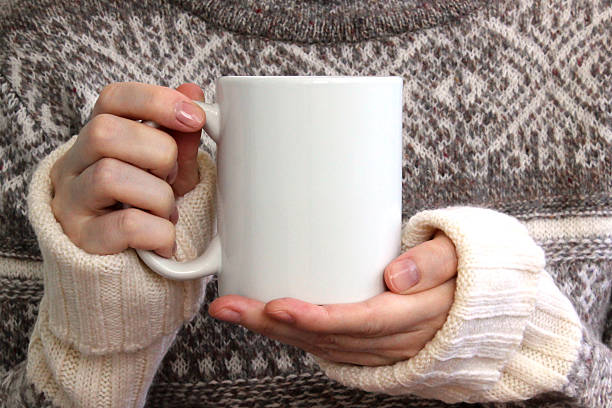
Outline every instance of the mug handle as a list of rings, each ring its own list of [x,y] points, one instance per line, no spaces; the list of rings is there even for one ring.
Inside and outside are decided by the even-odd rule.
[[[147,266],[157,273],[167,278],[174,280],[186,280],[198,278],[219,273],[221,269],[221,256],[222,252],[218,234],[216,234],[211,241],[203,254],[199,257],[191,261],[183,262],[177,262],[160,256],[151,251],[139,249],[136,249],[137,254]],[[220,116],[218,104],[210,104],[197,101],[193,101],[197,104],[206,112],[206,121],[203,129],[218,145],[220,138]]]

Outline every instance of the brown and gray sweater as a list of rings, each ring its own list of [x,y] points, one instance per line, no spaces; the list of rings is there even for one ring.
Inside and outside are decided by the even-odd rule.
[[[307,1],[249,0],[85,2],[8,0],[0,4],[0,265],[0,407],[51,406],[51,385],[33,384],[27,373],[28,346],[36,319],[44,319],[45,263],[50,263],[39,229],[34,230],[28,219],[27,193],[36,165],[81,130],[101,89],[110,82],[137,81],[175,87],[186,81],[202,85],[208,100],[214,100],[214,79],[223,75],[395,75],[404,77],[404,122],[403,214],[406,220],[421,211],[459,205],[490,208],[518,219],[546,255],[546,271],[579,317],[582,340],[562,386],[547,389],[525,402],[484,402],[483,406],[530,407],[612,407],[612,170],[612,7],[609,1],[395,1]],[[319,406],[323,407],[460,406],[414,396],[365,391],[340,384],[328,376],[357,387],[364,382],[347,380],[338,367],[320,366],[307,354],[237,327],[210,319],[206,306],[217,294],[214,280],[203,287],[205,300],[193,319],[181,326],[174,342],[158,348],[162,361],[147,395],[147,407]],[[214,146],[207,144],[202,148],[214,154]]]

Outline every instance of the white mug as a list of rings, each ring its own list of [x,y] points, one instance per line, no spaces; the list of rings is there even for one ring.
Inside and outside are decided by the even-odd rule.
[[[216,83],[216,104],[199,103],[206,113],[205,131],[217,144],[217,183],[218,235],[212,240],[204,254],[192,261],[180,263],[159,256],[149,251],[138,251],[141,258],[151,269],[170,279],[191,279],[213,274],[218,274],[220,295],[237,294],[265,302],[282,297],[292,297],[316,304],[342,303],[362,301],[385,291],[383,272],[386,265],[399,254],[401,234],[402,140],[402,79],[398,77],[221,77]]]

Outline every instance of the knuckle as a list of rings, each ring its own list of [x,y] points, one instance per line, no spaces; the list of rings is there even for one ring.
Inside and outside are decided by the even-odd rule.
[[[93,117],[89,123],[87,135],[87,142],[95,151],[100,152],[105,151],[107,146],[112,143],[113,136],[116,132],[117,128],[117,121],[115,116],[107,113],[102,113]]]
[[[127,236],[132,236],[136,234],[140,228],[141,221],[138,210],[130,208],[119,212],[117,221],[118,229],[123,234]]]
[[[446,259],[450,259],[455,258],[455,247],[452,241],[444,234],[439,234],[434,241],[437,244],[433,247],[436,248],[438,254]]]
[[[430,241],[428,249],[431,251],[431,258],[438,260],[438,267],[431,271],[433,273],[437,276],[437,279],[442,279],[442,282],[455,274],[457,266],[457,259],[454,244],[446,236],[442,236]]]
[[[109,105],[110,107],[110,102],[116,92],[118,87],[118,83],[112,83],[105,86],[100,93],[94,107],[94,111],[104,111]]]
[[[147,86],[143,94],[144,103],[146,103],[146,106],[153,107],[157,111],[163,111],[162,106],[164,106],[168,96],[166,90],[168,89],[161,86]]]
[[[92,185],[96,186],[97,189],[104,191],[109,191],[111,186],[112,186],[118,170],[118,164],[116,160],[111,158],[103,158],[96,162],[97,163],[93,166],[91,178],[92,178]]]

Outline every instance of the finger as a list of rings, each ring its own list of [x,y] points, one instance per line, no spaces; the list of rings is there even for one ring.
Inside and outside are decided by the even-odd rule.
[[[327,350],[337,350],[349,352],[366,352],[397,361],[409,359],[415,355],[431,340],[442,325],[446,316],[441,315],[440,318],[436,318],[430,325],[424,325],[411,331],[377,337],[365,337],[340,334],[321,334],[314,341],[314,346],[320,349]]]
[[[307,333],[297,328],[272,319],[264,313],[265,304],[256,300],[236,295],[227,295],[214,300],[209,306],[208,312],[213,318],[241,325],[248,329],[287,344],[293,345],[304,349],[309,344],[313,344],[316,335],[312,333]]]
[[[193,132],[201,129],[204,124],[205,118],[205,112],[187,96],[176,90],[165,87],[147,84],[131,82],[127,83],[115,83],[107,86],[102,90],[93,110],[93,116],[105,113],[132,119],[150,120],[166,128],[186,132]]]
[[[139,249],[152,250],[164,257],[171,257],[175,249],[175,230],[172,223],[164,219],[135,208],[130,208],[122,210],[113,211],[99,217],[91,217],[83,222],[78,238],[72,240],[75,244],[90,253],[101,254],[112,254],[121,252],[129,247]]]
[[[71,201],[81,205],[91,212],[96,213],[118,203],[124,203],[139,208],[147,210],[160,217],[169,219],[176,210],[175,198],[171,187],[163,180],[143,170],[121,161],[110,158],[105,158],[98,161],[88,168],[75,179],[71,189]]]
[[[130,120],[108,114],[100,114],[92,119],[82,130],[75,144],[66,154],[63,165],[70,174],[78,174],[99,160],[106,157],[116,159],[133,165],[142,169],[149,170],[158,177],[165,179],[171,171],[177,160],[178,149],[175,140],[169,135],[161,130]]]
[[[408,358],[414,355],[419,350],[418,346],[422,346],[422,340],[423,334],[420,329],[415,331],[404,332],[377,337],[368,337],[354,336],[342,334],[320,334],[314,341],[314,345],[319,348],[327,350],[340,350],[350,352],[367,352],[380,355],[397,356],[398,352],[404,352],[403,358]]]
[[[408,296],[386,292],[361,303],[327,305],[321,306],[290,298],[279,299],[269,302],[265,308],[265,312],[271,317],[280,321],[292,324],[299,329],[316,333],[343,334],[357,335],[368,337],[377,337],[407,331],[422,322],[447,313],[452,304],[454,293],[454,279],[434,288]]]
[[[388,288],[394,293],[405,294],[411,294],[430,289],[443,283],[455,276],[457,268],[457,258],[454,244],[443,232],[439,231],[433,239],[410,249],[390,263],[384,271],[384,278]]]
[[[209,305],[209,314],[214,318],[238,324],[252,331],[289,345],[295,346],[320,357],[334,362],[364,365],[386,365],[398,360],[374,353],[359,351],[348,351],[337,348],[321,347],[318,340],[321,336],[300,330],[270,318],[264,312],[265,305],[261,302],[255,300],[234,295],[228,295],[217,299]]]
[[[201,130],[193,132],[187,132],[171,131],[170,133],[175,139],[178,149],[178,154],[177,158],[178,164],[176,179],[171,183],[174,191],[177,196],[181,196],[192,190],[196,186],[199,181],[199,167],[197,158],[201,135]],[[204,94],[201,88],[194,84],[185,83],[179,86],[176,90],[193,100],[204,101]]]

